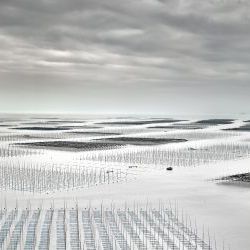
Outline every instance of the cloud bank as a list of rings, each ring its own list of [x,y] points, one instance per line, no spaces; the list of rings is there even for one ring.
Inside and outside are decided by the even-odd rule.
[[[27,0],[5,0],[0,2],[0,111],[65,112],[171,113],[231,113],[250,112],[250,103],[247,93],[250,93],[250,11],[250,4],[243,0],[130,0],[126,1],[108,0],[43,0],[39,1]]]

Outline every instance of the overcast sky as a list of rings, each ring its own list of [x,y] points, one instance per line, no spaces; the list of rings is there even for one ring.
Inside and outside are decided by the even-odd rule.
[[[229,114],[250,113],[250,2],[246,0],[146,0],[32,0],[0,0],[0,112],[72,112],[95,113],[134,113],[199,114],[204,113]]]

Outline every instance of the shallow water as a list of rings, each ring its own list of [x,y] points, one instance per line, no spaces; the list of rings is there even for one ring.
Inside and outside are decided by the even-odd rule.
[[[166,202],[178,203],[178,207],[190,216],[192,221],[196,221],[198,226],[202,230],[203,225],[210,229],[211,239],[215,234],[217,241],[217,246],[221,247],[224,239],[226,246],[230,245],[230,250],[249,250],[250,242],[250,189],[245,186],[231,185],[220,185],[210,180],[218,177],[246,172],[250,172],[250,162],[246,153],[243,159],[223,161],[224,158],[213,161],[206,165],[194,167],[174,167],[173,171],[165,171],[166,165],[144,164],[139,164],[137,168],[129,169],[130,164],[123,161],[116,162],[84,160],[84,152],[69,152],[46,149],[45,150],[33,149],[32,154],[20,154],[5,156],[0,158],[0,164],[10,163],[14,165],[23,164],[29,167],[41,167],[50,169],[52,165],[65,169],[84,166],[92,168],[119,169],[129,170],[129,177],[124,181],[117,183],[84,188],[77,188],[65,191],[61,190],[46,194],[28,193],[9,191],[1,191],[1,206],[15,207],[17,203],[21,207],[25,207],[29,201],[35,207],[42,205],[48,208],[52,203],[59,208],[66,202],[70,206],[77,200],[80,206],[85,206],[90,204],[98,206],[102,203],[108,205],[113,202],[117,206],[126,204],[132,206],[136,203],[144,205],[148,203],[158,207],[159,201]],[[175,136],[191,133],[195,140],[189,142],[162,146],[161,151],[169,148],[181,150],[181,148],[214,145],[222,142],[227,143],[246,141],[250,138],[250,133],[238,134],[232,134],[228,131],[228,137],[222,129],[241,125],[243,121],[237,120],[234,124],[224,125],[219,127],[213,126],[206,128],[201,132],[176,130],[172,132]],[[10,139],[1,139],[0,148],[4,148],[10,151],[9,145],[22,142],[57,140],[70,140],[87,142],[97,138],[104,138],[104,135],[90,137],[83,134],[81,138],[69,137],[65,138],[61,133],[43,132],[16,131],[10,130],[6,127],[0,127],[1,137],[11,135]],[[117,137],[126,135],[137,137],[145,135],[146,128],[151,125],[140,125],[129,127],[107,127],[98,129],[94,131],[122,131],[123,135],[113,135]],[[31,121],[28,116],[18,118],[8,117],[8,124],[13,125]],[[84,123],[90,126],[98,122],[108,121],[105,117],[101,117],[97,120],[93,116]],[[71,117],[64,123],[59,123],[66,126],[70,124],[70,120],[77,119],[77,117]],[[164,135],[164,131],[156,133],[158,138]],[[24,138],[23,135],[29,135],[30,132],[34,138]],[[146,136],[156,136],[155,132],[150,133]],[[87,131],[76,128],[71,131]],[[111,150],[111,154],[115,154],[119,151]],[[88,155],[95,155],[92,150]],[[133,146],[128,146],[129,149],[134,150]],[[205,117],[196,117],[197,120]],[[77,122],[71,125],[77,126]],[[110,120],[120,120],[114,118]]]

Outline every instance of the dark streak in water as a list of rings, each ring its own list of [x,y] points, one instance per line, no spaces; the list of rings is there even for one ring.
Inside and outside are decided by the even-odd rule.
[[[161,120],[152,120],[136,121],[125,121],[109,122],[105,122],[99,123],[97,124],[110,125],[145,125],[157,123],[170,123],[184,121],[186,120],[181,120],[167,119],[163,119]]]
[[[196,122],[196,124],[200,124],[211,125],[216,125],[231,124],[234,120],[232,119],[209,119],[205,120],[201,120]]]
[[[28,130],[43,131],[55,131],[59,130],[57,131],[62,130],[70,130],[70,128],[66,127],[14,127],[16,128],[12,128],[10,129],[21,130]]]
[[[66,141],[47,141],[43,142],[25,143],[18,143],[14,145],[17,145],[31,147],[40,147],[49,149],[53,149],[66,150],[66,151],[71,150],[85,151],[100,150],[106,150],[118,148],[123,146],[123,145],[116,143],[96,142],[84,142]]]
[[[184,139],[166,138],[148,138],[130,137],[118,137],[114,138],[109,138],[101,139],[97,139],[98,141],[101,140],[105,142],[114,142],[120,144],[139,145],[149,146],[150,145],[158,145],[172,143],[186,142],[188,140]]]

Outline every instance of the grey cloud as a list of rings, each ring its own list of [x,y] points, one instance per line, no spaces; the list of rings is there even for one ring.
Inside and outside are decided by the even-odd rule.
[[[231,90],[226,86],[243,85],[246,91],[250,91],[250,84],[244,84],[250,81],[250,57],[248,52],[250,48],[250,7],[247,1],[225,0],[211,0],[207,1],[189,0],[130,0],[126,1],[108,0],[43,0],[39,1],[27,0],[6,0],[0,2],[0,78],[5,84],[1,83],[2,93],[18,92],[21,86],[26,86],[44,84],[43,90],[50,89],[57,96],[56,90],[61,84],[60,93],[69,94],[69,86],[77,92],[77,89],[86,93],[98,92],[98,100],[107,100],[101,96],[101,92],[122,94],[119,88],[133,88],[133,95],[137,96],[136,91],[143,91],[153,94],[156,101],[159,89],[163,93],[167,93],[169,89],[179,91],[181,95],[194,95],[193,87],[197,88],[201,93],[205,86],[214,88]],[[12,88],[5,87],[7,81]],[[186,92],[180,91],[182,87]],[[157,103],[153,105],[157,109]],[[228,94],[230,97],[234,92]]]

